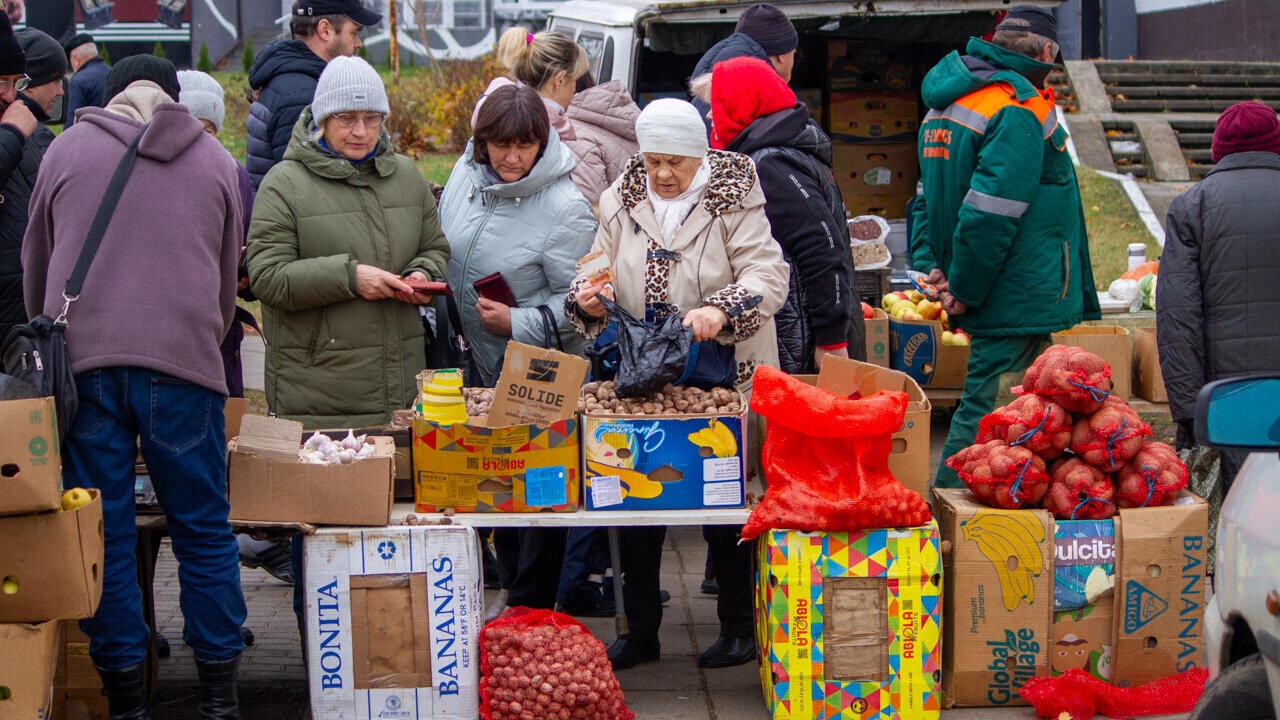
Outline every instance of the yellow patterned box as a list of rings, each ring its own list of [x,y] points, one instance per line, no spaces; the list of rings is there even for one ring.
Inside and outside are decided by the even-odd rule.
[[[415,471],[415,503],[417,512],[438,512],[450,507],[461,512],[522,512],[545,511],[570,512],[578,509],[581,483],[578,420],[573,418],[558,421],[546,427],[531,424],[492,428],[467,423],[444,426],[419,418],[414,419],[413,463]]]
[[[759,538],[756,604],[756,630],[763,690],[772,720],[933,720],[939,717],[941,665],[941,566],[938,525],[933,521],[921,527],[832,533],[772,530]]]

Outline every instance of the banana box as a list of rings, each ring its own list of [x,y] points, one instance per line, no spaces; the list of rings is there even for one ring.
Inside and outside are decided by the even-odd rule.
[[[760,671],[765,700],[772,720],[855,720],[870,719],[930,720],[939,717],[941,688],[941,566],[938,525],[933,521],[921,527],[830,533],[771,530],[759,538],[755,604],[757,645],[760,649]]]
[[[1114,607],[1111,595],[1095,604],[1056,613],[1051,635],[1050,661],[1053,675],[1057,676],[1073,669],[1081,669],[1097,678],[1107,682],[1112,682],[1114,657],[1113,628]]]
[[[587,413],[582,416],[582,459],[586,485],[585,497],[587,510],[642,510],[719,508],[742,507],[745,501],[747,414],[746,410],[736,415],[605,416]],[[740,407],[746,407],[746,402],[739,397]]]
[[[1054,607],[1054,561],[1055,533],[1052,516],[1044,510],[1003,510],[979,504],[968,490],[939,488],[935,490],[935,512],[939,520],[943,541],[949,545],[944,572],[949,581],[944,606],[943,707],[981,707],[1025,704],[1018,691],[1032,677],[1049,674],[1050,631]]]
[[[583,358],[511,341],[507,347],[492,406],[486,417],[469,417],[468,422],[444,425],[415,414],[413,422],[412,458],[416,512],[437,512],[451,508],[461,512],[576,512],[580,501],[581,475],[577,398],[589,366]],[[420,384],[429,383],[431,370],[419,375]]]

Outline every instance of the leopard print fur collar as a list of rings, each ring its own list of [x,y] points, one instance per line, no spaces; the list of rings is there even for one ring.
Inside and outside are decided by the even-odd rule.
[[[709,150],[705,161],[709,163],[710,179],[701,204],[708,213],[715,217],[735,208],[746,198],[756,181],[754,164],[748,156],[728,151]],[[648,197],[647,178],[642,154],[637,154],[631,161],[624,175],[624,179],[620,186],[620,192],[624,208],[628,213]]]

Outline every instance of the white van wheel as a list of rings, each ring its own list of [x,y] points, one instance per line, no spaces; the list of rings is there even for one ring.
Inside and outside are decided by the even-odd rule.
[[[1235,720],[1273,720],[1276,716],[1272,703],[1268,680],[1261,655],[1255,653],[1229,666],[1210,684],[1188,720],[1218,720],[1224,718]]]

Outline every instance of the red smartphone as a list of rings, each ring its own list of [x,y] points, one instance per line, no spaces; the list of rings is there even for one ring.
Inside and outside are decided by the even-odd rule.
[[[501,303],[510,307],[519,307],[515,297],[507,283],[500,272],[485,277],[475,282],[473,286],[479,295],[486,299]]]

